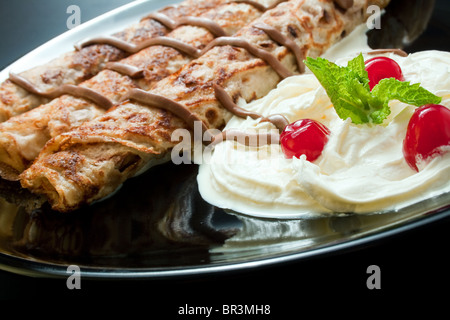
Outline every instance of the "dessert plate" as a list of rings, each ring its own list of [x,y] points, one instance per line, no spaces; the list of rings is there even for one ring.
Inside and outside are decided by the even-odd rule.
[[[31,276],[48,277],[67,277],[67,266],[78,265],[84,278],[167,278],[244,270],[269,266],[331,253],[336,251],[363,246],[370,242],[448,217],[450,213],[450,194],[445,194],[398,211],[358,215],[344,215],[302,220],[281,220],[257,218],[226,211],[209,205],[199,195],[196,180],[198,167],[194,165],[177,165],[168,162],[128,181],[111,197],[81,210],[65,214],[54,212],[46,207],[31,212],[0,199],[0,269]],[[12,64],[0,73],[0,80],[6,79],[9,71],[20,72],[72,49],[74,44],[81,40],[92,36],[110,34],[135,22],[147,13],[177,1],[148,0],[134,2],[101,16],[65,33],[43,45]],[[429,21],[435,5],[434,1],[400,1],[392,3],[386,10],[381,23],[383,28],[369,32],[369,44],[374,48],[401,47],[408,51],[438,49],[431,44],[420,42],[420,35],[431,31]],[[442,16],[441,24],[449,28],[449,22]]]

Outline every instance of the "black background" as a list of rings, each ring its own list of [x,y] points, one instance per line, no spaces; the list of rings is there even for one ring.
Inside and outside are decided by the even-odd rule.
[[[65,279],[47,279],[33,278],[0,271],[0,299],[43,299],[51,303],[59,298],[67,301],[78,298],[85,298],[91,301],[103,299],[129,299],[146,302],[150,313],[163,310],[168,319],[178,311],[177,307],[186,304],[219,306],[223,304],[270,304],[272,317],[282,313],[300,315],[307,311],[317,315],[327,310],[331,302],[340,301],[340,307],[330,310],[337,314],[348,315],[355,313],[357,305],[361,299],[372,305],[371,313],[382,305],[374,304],[380,300],[394,302],[405,296],[417,298],[421,305],[426,299],[445,296],[450,284],[448,250],[450,239],[450,219],[443,219],[436,222],[367,245],[331,255],[253,270],[209,276],[170,280],[96,281],[82,280],[80,290],[67,290]],[[20,0],[18,1],[0,1],[0,25],[2,34],[0,56],[0,70],[36,47],[57,35],[66,31],[67,7],[73,4],[80,6],[82,22],[129,2],[125,0],[50,0],[42,1]],[[450,0],[438,0],[427,31],[414,43],[413,50],[433,49],[450,50]],[[370,290],[366,287],[367,269],[371,265],[378,265],[381,269],[381,290]],[[322,309],[311,308],[310,301],[321,301]],[[407,308],[418,305],[400,305]]]

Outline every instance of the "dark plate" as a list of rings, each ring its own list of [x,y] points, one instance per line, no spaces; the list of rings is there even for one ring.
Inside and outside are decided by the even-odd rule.
[[[196,181],[197,166],[193,165],[176,165],[169,163],[155,168],[142,175],[127,181],[117,193],[110,198],[78,211],[62,215],[45,207],[30,213],[21,207],[2,200],[0,204],[0,268],[14,273],[46,277],[67,277],[67,268],[70,264],[79,266],[84,277],[97,279],[142,278],[162,278],[245,270],[309,258],[359,246],[433,222],[449,216],[450,195],[444,195],[415,205],[400,211],[381,214],[352,215],[304,220],[285,220],[281,221],[254,218],[225,212],[204,202],[198,192]],[[449,3],[444,1],[413,1],[393,0],[383,17],[381,30],[372,30],[369,37],[372,48],[402,47],[409,52],[429,49],[450,50],[448,40],[450,25],[445,14],[449,12]],[[3,183],[2,188],[15,188],[16,186]]]

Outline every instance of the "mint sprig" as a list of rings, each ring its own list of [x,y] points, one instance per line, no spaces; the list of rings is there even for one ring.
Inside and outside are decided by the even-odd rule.
[[[418,107],[427,104],[439,104],[442,98],[435,95],[422,87],[418,84],[411,85],[410,82],[403,82],[393,78],[388,78],[382,80],[370,91],[368,74],[365,68],[365,63],[362,53],[348,63],[346,67],[342,67],[323,58],[315,58],[308,57],[305,62],[306,66],[312,71],[326,91],[339,117],[345,120],[349,118],[356,124],[372,123],[381,125],[390,113],[389,101],[396,100]]]

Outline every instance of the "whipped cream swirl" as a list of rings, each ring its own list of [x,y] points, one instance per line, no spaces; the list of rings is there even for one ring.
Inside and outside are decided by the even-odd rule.
[[[248,215],[279,218],[305,217],[343,213],[370,213],[397,210],[403,207],[450,192],[450,153],[434,158],[430,162],[422,164],[420,172],[413,171],[405,161],[402,151],[402,145],[408,123],[414,111],[415,107],[394,100],[390,102],[391,113],[383,125],[355,125],[349,120],[343,120],[338,117],[325,91],[314,76],[308,72],[302,75],[287,78],[265,97],[249,104],[241,103],[241,107],[263,115],[282,114],[292,122],[305,117],[319,121],[330,129],[331,134],[321,156],[314,162],[307,161],[305,157],[286,159],[278,144],[250,147],[228,140],[217,145],[209,161],[200,165],[198,177],[199,190],[203,198],[213,205]],[[382,54],[397,61],[402,69],[406,81],[420,84],[426,89],[443,98],[441,104],[450,108],[450,52],[424,51],[401,57],[392,53]],[[225,129],[256,130],[274,130],[273,125],[267,122],[260,123],[258,119],[232,117]],[[355,57],[354,52],[347,57],[333,60],[338,64],[346,65],[347,61]],[[374,56],[365,55],[366,59]]]

